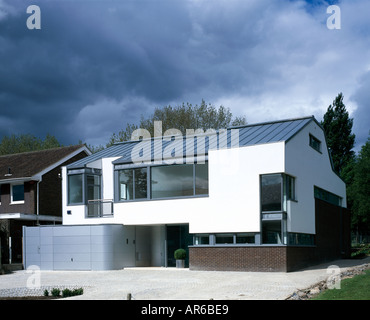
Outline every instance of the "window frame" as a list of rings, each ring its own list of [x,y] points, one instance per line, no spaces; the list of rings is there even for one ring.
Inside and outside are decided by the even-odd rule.
[[[99,176],[100,188],[100,197],[103,193],[103,187],[101,171],[101,169],[91,168],[85,168],[83,169],[72,169],[67,171],[67,205],[69,206],[88,205],[88,184],[87,177],[90,176]],[[82,175],[82,202],[78,202],[72,203],[70,201],[70,194],[69,189],[70,183],[69,178],[70,176],[74,176],[76,175]],[[98,200],[102,200],[100,199],[95,199]]]
[[[10,204],[24,204],[25,202],[25,193],[24,182],[22,183],[14,183],[10,184]],[[17,187],[15,186],[23,186],[23,200],[14,200],[14,194],[13,187]]]
[[[321,200],[336,206],[342,207],[343,199],[342,197],[324,189],[314,185],[314,198],[317,199]],[[337,200],[334,203],[333,199]]]
[[[259,234],[258,232],[230,232],[228,233],[199,233],[193,234],[193,246],[202,247],[238,247],[253,246],[260,245],[257,238]],[[233,242],[229,243],[217,243],[217,237],[221,238],[224,237],[231,237]],[[254,242],[237,242],[237,239],[243,237],[254,237]],[[199,243],[199,238],[204,238],[208,236],[208,244]]]
[[[261,231],[261,244],[274,245],[287,245],[288,240],[287,231],[287,221],[288,201],[293,201],[297,202],[296,183],[296,179],[295,177],[283,172],[278,173],[260,174],[260,197]],[[269,176],[273,176],[275,175],[280,175],[281,189],[281,210],[277,211],[271,211],[263,210],[262,198],[263,194],[263,187],[262,185],[263,177]],[[279,242],[275,243],[266,242],[268,232],[270,233],[274,232],[271,228],[272,224],[276,224],[280,222]],[[289,195],[288,184],[289,180],[291,183],[292,191]]]
[[[148,178],[149,174],[149,171],[147,166],[142,166],[140,167],[133,167],[123,168],[116,170],[115,179],[116,181],[115,186],[117,190],[116,192],[115,190],[116,198],[115,196],[116,202],[119,202],[141,201],[149,200],[149,189],[148,182],[150,178]],[[121,192],[120,173],[121,171],[125,171],[128,170],[132,171],[132,199],[125,199],[121,197]],[[137,169],[146,169],[146,173],[147,177],[146,176],[147,184],[146,197],[140,198],[136,198],[136,175],[135,170],[139,170]]]
[[[321,140],[320,140],[310,133],[309,136],[309,143],[310,147],[314,149],[316,151],[320,153],[322,153],[321,148],[322,144]]]
[[[183,199],[192,198],[209,197],[209,171],[208,160],[204,161],[194,161],[194,163],[172,164],[138,164],[140,165],[128,164],[126,165],[122,164],[116,165],[114,169],[114,201],[117,203],[133,202],[146,201],[168,200]],[[180,196],[161,197],[155,198],[152,197],[152,168],[159,167],[166,167],[181,166],[183,165],[188,165],[192,166],[192,195]],[[120,198],[120,189],[119,172],[122,170],[130,170],[146,168],[147,170],[147,198],[136,198],[125,200]],[[208,177],[208,192],[201,194],[196,192],[196,164],[202,165],[207,163]],[[133,186],[135,186],[135,179],[133,179]]]

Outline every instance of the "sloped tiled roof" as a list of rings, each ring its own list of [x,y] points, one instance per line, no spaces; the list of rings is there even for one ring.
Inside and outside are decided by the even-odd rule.
[[[84,147],[84,145],[76,145],[74,146],[70,146],[37,151],[6,155],[0,156],[0,181],[21,178],[30,178],[34,176],[56,163],[79,149]]]
[[[232,130],[238,131],[239,137],[238,147],[276,142],[289,140],[302,129],[311,121],[316,121],[314,116],[300,118],[260,123],[236,127],[227,128],[227,147],[234,146],[231,142]],[[68,166],[68,168],[78,168],[99,159],[109,157],[119,157],[114,163],[128,163],[132,162],[131,157],[131,150],[141,141],[129,141],[114,144],[112,146],[78,161]],[[190,137],[184,137],[170,146],[175,148],[176,143],[181,143],[179,147],[183,146],[183,154],[186,155],[186,141]],[[197,140],[201,135],[195,136],[194,137],[194,151],[197,155]],[[205,141],[205,153],[207,154],[209,147],[209,141],[208,137]],[[152,138],[149,143],[151,143],[152,159],[154,158],[153,151],[154,153],[154,141]],[[162,147],[164,150],[171,141],[162,140]],[[219,131],[215,134],[219,135]],[[221,145],[217,144],[217,148]]]

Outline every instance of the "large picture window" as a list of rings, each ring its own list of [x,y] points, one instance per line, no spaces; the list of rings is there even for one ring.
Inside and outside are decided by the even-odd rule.
[[[174,165],[152,166],[133,168],[126,168],[123,166],[116,167],[116,185],[117,189],[115,195],[116,200],[120,201],[160,199],[199,196],[208,195],[208,162],[201,164],[186,164]]]
[[[189,165],[182,165],[160,166],[151,168],[151,195],[152,199],[173,197],[192,196],[193,194],[193,165]]]

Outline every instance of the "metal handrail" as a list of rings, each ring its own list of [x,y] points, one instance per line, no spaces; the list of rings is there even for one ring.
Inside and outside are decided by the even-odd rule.
[[[87,216],[88,218],[93,217],[101,217],[112,216],[114,215],[113,210],[113,199],[94,199],[92,200],[88,200],[87,211]],[[111,204],[108,208],[108,210],[106,205],[104,207],[104,204]]]

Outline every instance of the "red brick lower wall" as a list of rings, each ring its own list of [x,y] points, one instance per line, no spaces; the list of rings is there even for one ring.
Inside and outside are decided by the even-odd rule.
[[[287,256],[287,247],[272,246],[234,247],[189,247],[189,269],[194,270],[221,271],[275,271],[284,272],[288,271],[286,266]]]

